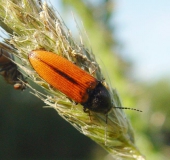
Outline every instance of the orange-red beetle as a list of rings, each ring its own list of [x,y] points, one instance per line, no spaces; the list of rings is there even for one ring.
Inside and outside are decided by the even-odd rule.
[[[108,91],[103,85],[102,83],[88,73],[77,66],[63,57],[53,53],[41,50],[35,50],[29,53],[29,60],[32,66],[41,78],[42,78],[48,83],[55,88],[63,93],[67,96],[75,101],[75,102],[80,103],[84,106],[84,110],[88,109],[92,111],[106,114],[111,108],[112,107],[110,95]]]
[[[13,62],[10,60],[14,60],[14,59],[13,55],[1,48],[0,51],[0,75],[3,76],[7,83],[12,84],[14,87],[14,89],[19,90],[24,90],[26,87],[25,83],[22,82],[26,82],[22,74],[22,73],[19,72],[18,69],[17,65]],[[19,80],[21,79],[22,81]]]

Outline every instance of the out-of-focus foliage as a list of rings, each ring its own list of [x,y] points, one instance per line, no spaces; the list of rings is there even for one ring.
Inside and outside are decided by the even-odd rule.
[[[148,115],[147,120],[148,118],[148,123],[145,129],[145,133],[153,145],[156,152],[162,152],[165,157],[162,159],[169,159],[170,157],[170,152],[169,154],[170,146],[170,115],[170,82],[169,84],[170,79],[166,78],[168,79],[163,79],[148,85],[148,84],[145,85],[146,97],[148,97],[149,106]]]
[[[45,105],[37,98],[30,93],[30,88],[22,92],[14,90],[12,86],[3,81],[3,77],[0,77],[0,159],[4,160],[11,159],[9,160],[18,159],[37,159],[41,160],[54,159],[67,159],[65,160],[74,159],[87,159],[93,155],[92,151],[94,147],[97,150],[101,151],[101,156],[104,156],[105,151],[99,147],[92,141],[88,138],[84,136],[77,131],[69,124],[58,116],[55,110],[50,108],[41,108]]]

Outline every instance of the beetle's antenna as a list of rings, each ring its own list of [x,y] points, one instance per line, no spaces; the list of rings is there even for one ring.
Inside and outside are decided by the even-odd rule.
[[[143,112],[141,110],[133,108],[123,107],[114,107],[112,108],[123,109],[127,109],[136,111],[141,112]]]

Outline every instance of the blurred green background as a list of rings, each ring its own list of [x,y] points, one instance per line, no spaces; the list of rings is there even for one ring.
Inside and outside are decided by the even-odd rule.
[[[116,25],[111,24],[111,19],[114,17],[115,5],[114,1],[108,0],[101,0],[97,3],[86,0],[73,1],[69,0],[61,0],[55,3],[55,9],[59,10],[60,14],[68,26],[73,31],[74,37],[78,36],[77,32],[75,32],[76,26],[73,19],[70,15],[72,10],[76,18],[83,21],[83,24],[90,40],[90,44],[97,59],[103,59],[101,64],[106,74],[108,74],[113,87],[116,88],[122,101],[123,106],[136,108],[142,110],[142,113],[129,110],[125,110],[131,122],[135,132],[136,144],[141,152],[149,159],[160,160],[170,160],[170,115],[170,84],[168,78],[162,77],[154,81],[145,81],[135,80],[132,70],[134,70],[133,62],[129,61],[129,59],[122,56],[121,51],[117,49],[121,42],[116,39]],[[4,82],[3,77],[0,77],[0,158],[5,160],[10,159],[22,159],[27,160],[31,159],[42,160],[50,159],[69,160],[107,160],[111,159],[103,149],[92,141],[80,133],[58,115],[54,109],[46,108],[41,108],[45,105],[38,99],[30,93],[30,88],[22,92],[14,90],[12,86],[8,85]],[[40,89],[37,85],[35,87]]]

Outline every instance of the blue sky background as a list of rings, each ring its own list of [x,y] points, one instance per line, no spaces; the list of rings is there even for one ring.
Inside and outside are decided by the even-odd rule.
[[[132,0],[116,0],[116,7],[115,15],[113,21],[116,27],[116,34],[118,38],[123,44],[123,55],[134,62],[134,74],[138,79],[145,80],[154,80],[158,79],[162,77],[170,77],[170,0],[149,0],[151,1],[145,0],[140,1]]]
[[[134,0],[115,0],[115,6],[114,15],[112,21],[113,24],[116,28],[116,37],[123,46],[120,51],[124,57],[130,60],[134,64],[133,68],[133,74],[135,78],[145,81],[154,81],[162,77],[170,77],[170,0],[144,0],[140,1]],[[55,8],[60,12],[61,10],[60,1],[51,0]],[[74,23],[74,19],[72,22]]]

